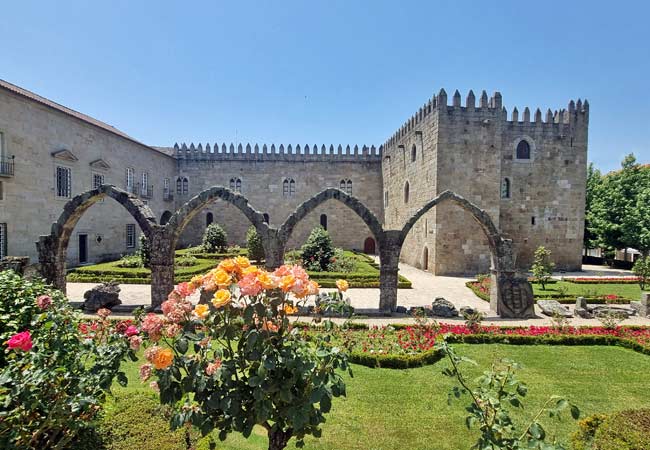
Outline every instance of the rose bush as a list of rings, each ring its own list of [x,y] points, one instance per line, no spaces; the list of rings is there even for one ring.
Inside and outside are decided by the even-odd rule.
[[[345,355],[329,343],[327,334],[309,339],[298,329],[293,329],[288,316],[296,312],[298,304],[318,293],[318,285],[309,279],[302,267],[285,265],[272,272],[256,267],[245,257],[223,260],[215,269],[178,286],[162,305],[163,316],[147,315],[141,323],[150,345],[145,352],[146,362],[140,371],[143,381],[153,376],[152,387],[160,392],[161,402],[174,408],[171,424],[173,428],[194,424],[205,436],[216,428],[222,440],[233,430],[249,437],[255,424],[265,428],[269,439],[269,449],[284,449],[292,436],[297,439],[296,445],[302,446],[305,435],[320,436],[325,413],[330,410],[333,397],[345,395],[345,384],[337,369],[350,370]],[[193,306],[188,297],[198,289],[214,293],[211,304]]]
[[[13,272],[2,272],[0,276],[0,297],[2,301],[3,364],[0,369],[0,448],[70,448],[81,433],[93,427],[93,421],[98,417],[105,394],[116,377],[121,384],[126,385],[126,375],[119,370],[121,362],[128,356],[136,360],[135,352],[130,348],[129,339],[137,338],[139,332],[132,323],[112,323],[106,318],[110,311],[100,309],[97,320],[85,324],[70,307],[64,295],[36,281],[25,281]],[[11,329],[18,331],[7,337]]]

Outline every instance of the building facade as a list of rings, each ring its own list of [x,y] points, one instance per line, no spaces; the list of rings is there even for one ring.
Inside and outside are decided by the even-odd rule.
[[[0,255],[26,255],[36,260],[35,240],[48,231],[70,197],[101,184],[111,184],[143,197],[162,224],[187,200],[211,186],[222,185],[245,195],[252,207],[265,214],[270,224],[278,227],[301,203],[327,188],[338,188],[361,200],[383,223],[385,229],[399,229],[417,210],[444,190],[452,190],[486,210],[503,233],[515,241],[521,267],[527,267],[538,244],[550,248],[559,268],[577,269],[581,264],[587,155],[588,104],[580,101],[554,113],[549,110],[544,120],[538,109],[532,119],[527,107],[520,116],[515,108],[509,120],[498,92],[489,100],[484,92],[477,104],[471,91],[462,107],[458,91],[449,106],[444,90],[433,98],[379,148],[371,147],[197,144],[150,147],[110,126],[6,82],[0,80]],[[487,271],[490,259],[486,240],[471,216],[453,205],[442,205],[428,212],[409,233],[401,255],[403,261],[436,274],[463,274]],[[140,231],[131,216],[110,198],[91,206],[77,226],[67,254],[69,266],[113,259],[135,250]],[[377,246],[363,221],[339,202],[328,201],[306,217],[295,229],[288,247],[300,248],[312,228],[321,225],[329,230],[336,246],[375,253]],[[239,210],[219,200],[197,215],[187,226],[180,240],[183,246],[198,244],[208,223],[224,225],[232,244],[244,244],[248,221]]]

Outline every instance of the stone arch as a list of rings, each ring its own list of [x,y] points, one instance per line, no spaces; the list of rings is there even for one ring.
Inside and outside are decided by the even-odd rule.
[[[255,227],[264,241],[267,238],[271,229],[265,221],[263,214],[251,207],[246,197],[227,188],[220,186],[214,186],[201,192],[184,204],[174,213],[165,227],[168,232],[171,233],[172,243],[172,247],[175,248],[176,243],[186,225],[209,204],[216,200],[221,200],[230,203],[241,211]]]
[[[125,208],[137,222],[145,236],[150,237],[158,226],[154,214],[146,204],[136,196],[111,185],[103,185],[95,189],[87,191],[77,195],[66,203],[57,221],[52,224],[50,235],[41,236],[37,245],[42,274],[45,278],[57,288],[65,292],[66,288],[65,270],[67,250],[70,238],[76,225],[85,212],[95,203],[105,197],[110,197]]]
[[[347,194],[339,189],[331,188],[322,191],[301,204],[285,221],[279,229],[278,234],[283,246],[287,243],[296,225],[310,213],[323,203],[329,200],[336,200],[342,203],[349,208],[360,217],[363,222],[368,226],[376,241],[380,241],[384,232],[381,223],[377,218],[361,201],[354,197]]]

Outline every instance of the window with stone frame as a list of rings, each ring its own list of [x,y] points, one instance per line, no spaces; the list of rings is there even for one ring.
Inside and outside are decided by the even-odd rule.
[[[521,140],[518,144],[516,150],[516,159],[523,160],[528,160],[531,158],[531,154],[530,145],[526,140]]]
[[[230,179],[230,189],[235,192],[241,192],[242,184],[242,182],[240,178],[235,177]]]
[[[291,178],[285,178],[283,181],[283,196],[292,196],[295,194],[296,190],[296,181]]]
[[[212,212],[208,212],[206,215],[206,228],[214,222],[214,216]]]
[[[189,180],[185,177],[178,177],[176,183],[176,190],[178,195],[187,195],[189,191]]]
[[[183,176],[182,183],[182,193],[183,195],[187,195],[189,192],[189,182],[188,178],[184,177]]]
[[[168,178],[164,178],[163,183],[163,195],[164,199],[168,199],[169,198],[171,193],[170,190],[170,179]]]
[[[148,189],[149,181],[148,183],[149,177],[149,173],[145,171],[142,172],[141,181],[142,181],[140,194],[143,196],[147,196],[148,194]]]
[[[180,177],[176,179],[176,193],[179,195],[183,194],[182,193],[182,181]]]
[[[67,167],[60,166],[56,166],[55,192],[58,198],[70,198],[72,193],[71,169]]]
[[[136,244],[136,231],[135,224],[127,224],[126,227],[126,247],[129,248],[135,248]]]
[[[351,196],[352,194],[352,181],[348,179],[344,179],[340,181],[339,189]]]
[[[412,147],[411,152],[411,162],[415,162],[417,158],[417,149],[415,143]]]
[[[511,196],[511,183],[510,179],[506,177],[502,180],[501,187],[501,198],[504,199],[509,199]]]
[[[126,170],[126,191],[130,193],[134,193],[134,173],[135,173],[133,168],[127,167]]]
[[[6,257],[7,255],[7,224],[5,223],[0,223],[0,258]]]

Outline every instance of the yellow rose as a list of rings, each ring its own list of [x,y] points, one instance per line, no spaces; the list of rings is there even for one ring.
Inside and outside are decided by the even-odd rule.
[[[263,288],[264,289],[272,289],[276,287],[277,287],[276,283],[274,279],[268,272],[264,271],[259,271],[257,275],[257,279]]]
[[[347,281],[342,279],[340,279],[336,281],[336,285],[339,291],[342,292],[346,292],[349,287],[349,285]]]
[[[220,289],[215,294],[212,300],[212,303],[215,308],[220,308],[230,303],[231,298],[231,294],[228,290]]]
[[[290,315],[295,314],[298,310],[298,308],[288,304],[286,304],[284,308],[284,312],[288,315]]]
[[[258,268],[257,266],[253,265],[249,265],[249,266],[245,268],[242,270],[242,274],[245,275],[252,273],[257,273],[259,269]]]
[[[281,278],[279,285],[280,289],[284,292],[287,292],[294,286],[295,282],[295,277],[292,275],[286,275]]]
[[[157,351],[153,357],[153,363],[155,368],[160,370],[168,368],[172,364],[174,357],[172,350],[167,348]]]
[[[218,286],[222,287],[230,285],[231,281],[231,276],[225,271],[221,269],[220,269],[215,272],[214,277],[214,281]]]
[[[238,256],[234,258],[234,263],[242,269],[244,269],[250,266],[250,262],[248,258],[244,256]]]
[[[197,304],[194,309],[194,313],[198,318],[203,319],[208,316],[209,312],[209,308],[208,305],[204,304]]]

